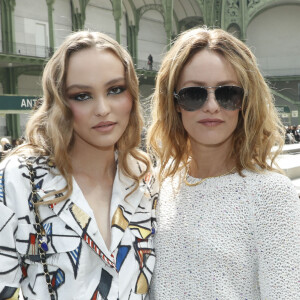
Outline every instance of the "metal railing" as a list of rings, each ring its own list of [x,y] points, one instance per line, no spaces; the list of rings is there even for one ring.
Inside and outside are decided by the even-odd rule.
[[[298,93],[297,95],[297,90],[294,90],[290,88],[289,89],[287,88],[279,88],[274,90],[281,94],[285,96],[294,101],[300,101],[300,96]]]
[[[148,66],[148,61],[146,60],[138,60],[138,62],[136,68],[138,69],[149,70],[158,71],[160,66],[160,63],[156,62],[153,62],[152,64],[152,68],[150,68],[149,64]]]
[[[37,57],[46,58],[50,57],[53,53],[54,49],[49,47],[36,45],[21,43],[14,43],[13,48],[14,50],[10,51],[6,51],[4,46],[3,48],[3,45],[1,39],[0,42],[0,53],[7,54],[11,54],[25,56]],[[138,60],[136,67],[136,69],[158,71],[160,67],[160,62],[154,62],[152,63],[152,67],[148,65],[148,61],[146,60]]]
[[[3,45],[1,39],[0,41],[0,53],[6,54],[10,54],[26,56],[37,57],[46,58],[50,57],[53,53],[54,49],[49,47],[36,45],[21,43],[14,43],[13,48],[15,50],[9,51],[7,51]],[[152,63],[152,67],[148,65],[148,61],[146,60],[138,60],[136,67],[138,69],[147,70],[158,71],[160,67],[160,63],[158,62],[154,62]]]
[[[13,49],[15,49],[11,51],[7,51],[3,48],[2,43],[2,41],[0,40],[1,47],[0,48],[0,53],[27,56],[38,57],[47,58],[51,56],[53,52],[53,49],[49,47],[36,45],[20,43],[14,43],[13,45]]]

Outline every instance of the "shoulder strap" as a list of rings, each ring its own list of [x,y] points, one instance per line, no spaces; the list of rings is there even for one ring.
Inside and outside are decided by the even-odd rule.
[[[41,223],[38,209],[38,205],[36,205],[38,202],[37,191],[36,186],[34,182],[34,180],[36,176],[36,171],[35,171],[33,166],[29,159],[26,159],[26,165],[29,171],[30,182],[32,191],[31,193],[31,197],[30,197],[34,208],[36,228],[38,241],[39,243],[39,254],[43,268],[45,278],[51,300],[55,300],[56,298],[51,282],[47,264],[46,261],[46,253],[48,250],[47,239],[45,231]]]

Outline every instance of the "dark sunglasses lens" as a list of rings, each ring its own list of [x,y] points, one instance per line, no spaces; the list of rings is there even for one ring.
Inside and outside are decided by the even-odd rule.
[[[207,90],[201,87],[188,87],[180,90],[178,94],[179,95],[178,104],[185,110],[190,111],[194,111],[201,108],[205,102],[207,98]]]
[[[242,105],[243,95],[244,93],[242,88],[241,87],[231,86],[223,86],[216,89],[215,92],[216,99],[221,107],[228,110],[233,110],[240,109]]]

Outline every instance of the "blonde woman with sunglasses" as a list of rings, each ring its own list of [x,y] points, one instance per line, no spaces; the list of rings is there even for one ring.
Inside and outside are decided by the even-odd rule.
[[[276,112],[270,90],[259,70],[254,56],[245,44],[228,33],[219,29],[196,28],[182,33],[165,56],[158,74],[154,98],[153,123],[150,129],[148,140],[159,162],[161,187],[157,216],[158,226],[155,241],[157,258],[151,295],[152,299],[226,300],[291,299],[300,299],[300,201],[291,181],[278,170],[275,160],[283,145],[284,130]],[[271,152],[275,144],[278,150]]]

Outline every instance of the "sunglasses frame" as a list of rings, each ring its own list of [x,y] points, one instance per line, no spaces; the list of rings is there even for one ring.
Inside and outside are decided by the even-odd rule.
[[[185,110],[190,111],[195,111],[203,107],[203,106],[206,102],[208,98],[208,94],[213,93],[214,93],[214,96],[219,106],[224,109],[234,111],[232,110],[241,109],[241,105],[233,108],[227,108],[223,106],[217,98],[215,93],[217,89],[227,87],[233,88],[237,88],[241,90],[242,94],[241,104],[244,97],[244,90],[242,87],[233,85],[224,85],[222,86],[195,86],[187,87],[180,89],[178,93],[175,92],[173,93],[178,105]],[[186,107],[184,104],[185,101],[181,99],[180,93],[181,91],[186,89],[190,89],[191,88],[201,88],[206,90],[207,94],[205,101],[200,106],[200,107],[193,109]],[[211,92],[209,92],[208,89],[215,89]]]

